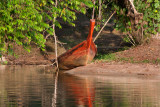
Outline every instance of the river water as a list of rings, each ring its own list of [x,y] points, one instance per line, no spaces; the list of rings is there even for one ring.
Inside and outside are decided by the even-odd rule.
[[[128,77],[108,76],[99,76],[85,75],[77,76],[69,74],[64,73],[60,73],[57,77],[53,70],[44,66],[0,66],[0,107],[160,107],[160,81],[159,77],[151,76]]]

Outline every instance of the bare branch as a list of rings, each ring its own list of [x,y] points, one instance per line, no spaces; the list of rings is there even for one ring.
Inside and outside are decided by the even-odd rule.
[[[117,12],[115,10],[105,23],[104,25],[98,33],[94,39],[93,42],[95,42],[95,41],[99,36],[102,31],[107,24],[115,13]]]
[[[55,30],[55,26],[54,22],[56,21],[56,17],[54,17],[53,24],[52,29],[53,27],[54,32],[53,30],[53,34],[55,41],[55,54],[56,58],[55,59],[57,69],[59,72],[58,63],[57,56],[58,58],[57,51],[57,38],[54,28]],[[57,7],[57,0],[55,0],[55,7]],[[56,13],[57,12],[53,13],[56,14]]]
[[[94,15],[95,9],[93,6],[92,17],[92,19],[94,19]],[[93,0],[93,4],[95,5],[95,1],[97,0]]]
[[[129,0],[130,3],[133,9],[134,13],[134,14],[138,13],[136,9],[135,8],[134,4],[133,3],[134,0]]]
[[[102,7],[102,3],[101,2],[103,1],[99,0],[99,7],[98,20],[100,21],[102,17],[102,12],[101,14]]]
[[[55,57],[56,55],[55,61],[57,69],[55,79],[55,88],[52,100],[52,107],[56,107],[57,97],[57,90],[58,78],[58,74],[59,70],[58,66],[57,53],[57,38],[55,32],[55,31],[54,29],[53,33],[55,41]],[[54,17],[53,22],[53,27],[51,28],[55,29],[55,25],[54,22],[56,21],[56,17]],[[55,0],[55,7],[57,7],[57,0]],[[57,12],[53,13],[56,14],[56,13]]]
[[[130,41],[130,43],[132,43],[133,46],[135,46],[136,43],[135,43],[135,41],[132,36],[128,33],[128,36],[126,35],[127,38],[128,38],[128,40]],[[130,36],[128,37],[128,36]]]
[[[45,38],[46,41],[47,39],[50,35],[51,34],[47,34]]]

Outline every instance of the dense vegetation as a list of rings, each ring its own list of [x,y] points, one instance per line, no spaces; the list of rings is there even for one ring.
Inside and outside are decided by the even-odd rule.
[[[98,21],[97,26],[101,26],[104,23],[108,16],[109,15],[105,13],[110,13],[111,11],[116,10],[116,19],[115,21],[117,29],[125,32],[126,38],[125,40],[130,42],[133,44],[141,44],[153,34],[154,35],[160,32],[160,0],[134,0],[135,7],[138,12],[143,14],[143,18],[138,20],[137,24],[133,23],[136,20],[127,15],[133,9],[129,6],[128,0],[96,0],[95,5],[93,4],[91,0],[57,0],[57,4],[55,0],[1,0],[0,3],[0,58],[4,54],[14,54],[12,48],[14,44],[22,45],[27,51],[30,51],[30,43],[34,43],[43,50],[44,50],[46,38],[49,36],[53,36],[54,30],[54,25],[60,28],[62,28],[60,24],[55,18],[61,18],[65,22],[71,24],[73,27],[74,25],[73,21],[76,20],[76,12],[80,12],[84,14],[86,13],[91,16],[93,6],[95,9],[95,17]]]
[[[97,0],[96,3],[96,17],[98,21],[99,21],[102,25],[109,16],[110,15],[106,13],[110,13],[114,10],[116,10],[116,14],[114,22],[115,23],[115,27],[117,30],[121,30],[124,34],[125,36],[124,40],[127,42],[131,42],[134,46],[135,45],[141,44],[147,41],[152,35],[156,35],[159,31],[160,33],[160,1],[158,0],[134,0],[134,3],[136,11],[134,11],[134,10],[129,1],[130,0]],[[100,23],[99,26],[98,24],[96,28],[98,28],[100,27]],[[99,2],[100,1],[102,2]]]
[[[141,13],[142,13],[143,17],[141,19],[137,19],[136,18],[140,18],[138,16],[136,17],[137,14],[135,14],[135,18],[136,19],[131,18],[129,15],[129,12],[126,16],[125,12],[126,14],[128,11],[128,9],[124,8],[122,8],[119,6],[114,7],[119,11],[117,11],[117,15],[119,20],[115,20],[117,29],[119,29],[124,32],[126,33],[127,41],[129,40],[131,42],[136,45],[139,44],[141,44],[147,41],[152,35],[156,35],[159,31],[160,33],[160,1],[158,0],[134,0],[135,7],[138,12]],[[120,11],[121,10],[121,13]]]
[[[8,53],[9,54],[14,54],[13,49],[12,51],[13,44],[16,44],[21,45],[28,51],[30,51],[30,45],[32,41],[34,43],[43,50],[45,46],[44,44],[46,40],[45,39],[46,34],[48,34],[52,36],[54,31],[53,26],[53,24],[58,27],[61,28],[61,26],[57,20],[54,19],[58,17],[61,18],[66,22],[74,26],[73,20],[77,20],[76,19],[75,11],[78,11],[84,13],[86,12],[86,8],[94,6],[90,0],[76,0],[70,1],[58,0],[58,4],[57,4],[52,0],[1,0],[0,3],[0,56],[1,58],[2,54]],[[83,4],[85,6],[82,6],[82,2]]]

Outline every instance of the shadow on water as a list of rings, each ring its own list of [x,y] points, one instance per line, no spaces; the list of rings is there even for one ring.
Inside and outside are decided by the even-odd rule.
[[[101,76],[90,76],[92,75],[84,76],[77,76],[64,73],[59,73],[57,86],[56,87],[57,90],[56,95],[56,101],[55,106],[53,100],[55,89],[55,72],[51,69],[47,68],[43,66],[8,66],[4,68],[0,67],[0,107],[6,107],[10,106],[15,107],[49,107],[54,106],[60,107],[78,107],[76,106],[83,107],[160,107],[160,80],[156,79],[150,79],[131,77],[123,77]]]

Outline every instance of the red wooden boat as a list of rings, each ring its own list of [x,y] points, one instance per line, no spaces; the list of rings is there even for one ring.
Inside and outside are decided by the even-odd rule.
[[[58,59],[59,68],[62,69],[71,69],[76,67],[81,66],[87,65],[88,62],[92,61],[97,51],[97,49],[93,41],[92,42],[92,38],[95,22],[94,18],[93,20],[92,18],[90,21],[90,26],[89,33],[87,38],[88,39],[75,46],[71,49],[59,56]]]

